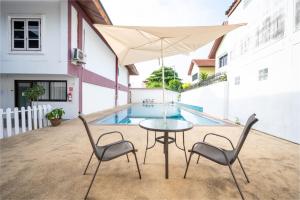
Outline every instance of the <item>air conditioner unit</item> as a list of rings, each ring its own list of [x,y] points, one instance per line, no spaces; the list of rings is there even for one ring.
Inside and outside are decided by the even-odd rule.
[[[85,56],[84,52],[80,49],[76,48],[74,48],[73,56],[72,60],[78,64],[85,64]]]

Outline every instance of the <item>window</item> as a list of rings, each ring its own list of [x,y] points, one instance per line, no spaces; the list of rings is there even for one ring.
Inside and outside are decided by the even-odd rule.
[[[39,101],[67,101],[67,81],[33,81],[33,84],[37,84],[43,86],[45,90],[45,94],[39,98]]]
[[[41,49],[41,19],[37,18],[23,19],[25,18],[12,18],[11,21],[11,50],[14,51],[40,51]]]
[[[223,67],[223,66],[227,65],[227,59],[228,55],[226,52],[226,54],[219,58],[219,68]]]
[[[234,81],[235,85],[240,85],[240,76],[236,76],[238,77],[235,77]]]
[[[259,81],[266,80],[267,80],[268,76],[268,68],[263,69],[259,70],[259,79],[258,77]]]
[[[194,81],[198,79],[198,73],[196,73],[192,75],[192,81]]]

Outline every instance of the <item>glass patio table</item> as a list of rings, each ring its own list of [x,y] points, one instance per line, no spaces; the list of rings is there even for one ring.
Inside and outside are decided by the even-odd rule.
[[[186,154],[184,142],[184,132],[193,128],[193,124],[190,122],[181,120],[171,119],[150,119],[142,121],[139,124],[140,127],[147,130],[147,145],[146,150],[147,152],[148,142],[148,131],[163,132],[165,136],[155,137],[155,143],[156,141],[163,144],[164,144],[165,164],[165,178],[168,179],[169,171],[168,149],[168,145],[175,142],[176,145],[179,149],[184,150],[186,157]],[[183,149],[177,146],[176,139],[176,133],[178,132],[182,132],[183,134]],[[175,138],[171,137],[169,137],[169,132],[175,132]],[[146,158],[146,154],[145,152],[145,156]],[[155,144],[151,147],[152,148]]]

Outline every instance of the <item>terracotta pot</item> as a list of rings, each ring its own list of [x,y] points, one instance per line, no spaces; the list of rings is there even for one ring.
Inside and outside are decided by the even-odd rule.
[[[59,118],[55,119],[51,119],[50,121],[52,125],[53,126],[57,126],[61,124],[61,119],[57,119]]]

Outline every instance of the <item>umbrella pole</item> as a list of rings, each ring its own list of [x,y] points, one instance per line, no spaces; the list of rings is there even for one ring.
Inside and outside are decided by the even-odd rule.
[[[162,72],[162,85],[163,95],[163,99],[164,115],[164,119],[165,121],[167,116],[166,115],[165,100],[165,77],[164,70],[163,55],[163,37],[161,40],[161,56]]]
[[[161,39],[161,57],[162,71],[162,81],[163,95],[163,104],[165,104],[165,77],[164,70],[163,55],[163,39]]]

